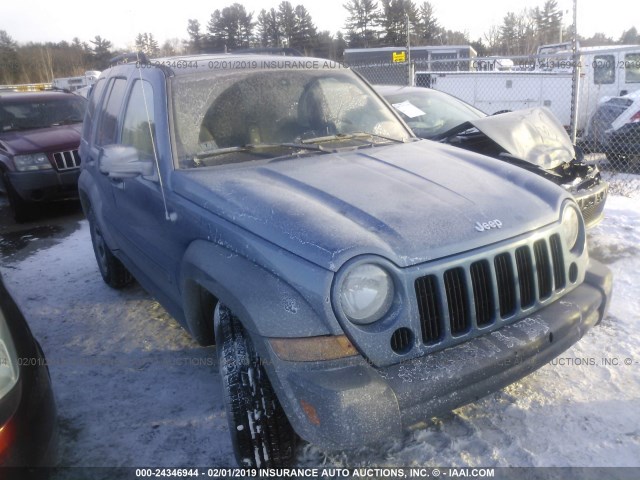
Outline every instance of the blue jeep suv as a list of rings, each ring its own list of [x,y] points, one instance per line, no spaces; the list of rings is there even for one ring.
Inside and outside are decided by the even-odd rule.
[[[106,283],[118,289],[136,278],[200,343],[217,345],[231,437],[240,466],[281,467],[292,461],[298,437],[328,449],[355,447],[381,440],[501,388],[537,369],[572,345],[605,316],[611,289],[611,272],[588,257],[584,222],[577,204],[568,192],[535,174],[485,156],[414,137],[402,120],[356,73],[338,64],[320,59],[241,55],[208,55],[119,64],[102,73],[90,96],[79,150],[83,161],[78,185],[100,271]]]

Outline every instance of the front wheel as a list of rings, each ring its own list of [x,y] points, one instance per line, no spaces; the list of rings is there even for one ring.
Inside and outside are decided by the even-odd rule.
[[[126,268],[113,254],[107,245],[95,217],[94,211],[90,209],[87,214],[87,218],[90,226],[90,232],[93,248],[100,272],[105,282],[113,288],[120,289],[126,286],[132,282],[133,278]]]
[[[297,437],[286,416],[249,337],[238,320],[226,308],[219,305],[216,309],[218,324],[216,339],[220,369],[224,391],[225,404],[231,437],[237,462],[240,466],[250,468],[286,468],[293,462]]]
[[[2,180],[4,188],[14,219],[16,223],[23,223],[28,221],[31,219],[33,212],[30,205],[22,199],[14,189],[10,182],[7,174],[2,172]]]

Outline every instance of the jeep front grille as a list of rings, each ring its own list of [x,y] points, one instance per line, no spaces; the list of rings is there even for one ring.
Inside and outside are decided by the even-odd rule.
[[[433,345],[448,336],[458,337],[475,332],[498,321],[517,317],[540,302],[545,302],[554,298],[567,286],[561,237],[556,233],[547,237],[468,263],[461,261],[459,265],[453,265],[441,272],[420,277],[414,281],[422,332],[422,340],[425,345]]]
[[[439,309],[437,290],[437,279],[435,275],[429,275],[416,280],[415,285],[420,313],[422,336],[424,344],[429,344],[434,343],[440,340],[442,318]]]
[[[80,157],[77,150],[66,151],[53,153],[53,157],[57,171],[61,171],[79,168],[81,162]]]

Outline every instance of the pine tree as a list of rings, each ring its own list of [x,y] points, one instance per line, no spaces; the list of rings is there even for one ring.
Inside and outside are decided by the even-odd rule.
[[[538,6],[534,11],[535,20],[539,43],[542,44],[558,43],[561,39],[562,27],[562,13],[559,9],[556,0],[546,0],[542,10]]]
[[[407,42],[407,19],[411,30],[415,31],[415,26],[417,21],[418,13],[415,5],[412,0],[382,0],[382,4],[383,16],[381,22],[385,35],[384,39],[387,44],[391,46],[404,46]]]
[[[280,30],[278,26],[278,14],[274,7],[267,11],[263,8],[258,16],[258,20],[256,23],[258,40],[263,47],[280,47]]]
[[[378,3],[373,0],[350,0],[342,6],[346,9],[349,14],[345,25],[350,47],[363,47],[367,48],[372,46],[376,43],[377,37],[376,29],[380,21],[380,13]]]
[[[640,35],[637,30],[635,26],[634,26],[627,30],[623,33],[620,38],[619,43],[624,44],[629,44],[636,45],[640,44]]]
[[[298,34],[298,24],[294,8],[290,2],[285,0],[280,3],[278,7],[278,14],[277,14],[279,29],[282,40],[289,47],[293,46],[293,44]]]
[[[187,42],[190,52],[195,54],[202,53],[203,49],[203,36],[200,29],[201,29],[199,21],[196,19],[189,19],[188,22],[187,32],[189,36],[189,41]]]
[[[297,5],[295,8],[295,16],[297,25],[292,47],[300,50],[307,54],[314,46],[317,42],[318,33],[316,28],[309,13],[303,5]]]
[[[212,15],[207,27],[208,35],[208,43],[216,50],[224,49],[229,50],[240,48],[246,48],[250,46],[254,24],[252,20],[252,14],[247,13],[245,7],[238,3],[234,4],[221,10],[215,10]]]
[[[433,45],[442,43],[440,36],[442,30],[437,19],[436,19],[433,5],[429,2],[425,0],[419,8],[417,25],[417,34],[419,43],[423,45]]]
[[[151,33],[146,32],[144,33],[139,33],[136,37],[135,41],[136,49],[145,53],[149,57],[158,56],[160,50],[158,43],[155,39]]]
[[[96,35],[93,40],[89,40],[93,45],[93,58],[97,69],[101,70],[107,68],[109,65],[109,61],[113,55],[111,51],[112,43],[98,35]]]
[[[257,23],[257,34],[260,45],[264,47],[279,47],[281,44],[281,38],[278,21],[278,15],[275,9],[271,8],[269,11],[262,9],[258,16]]]

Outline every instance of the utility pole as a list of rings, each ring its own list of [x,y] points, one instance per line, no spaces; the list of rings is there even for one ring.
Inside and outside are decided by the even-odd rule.
[[[405,13],[406,27],[406,40],[407,62],[408,69],[407,70],[408,80],[407,84],[410,86],[414,86],[414,79],[413,81],[414,76],[412,70],[413,70],[411,62],[411,57],[410,46],[411,48],[410,39],[410,26],[409,17],[407,13]]]

